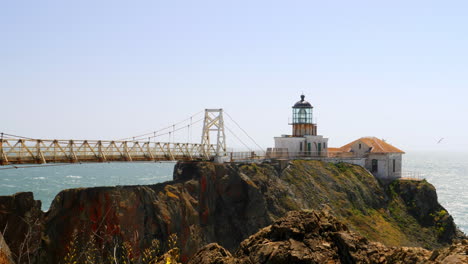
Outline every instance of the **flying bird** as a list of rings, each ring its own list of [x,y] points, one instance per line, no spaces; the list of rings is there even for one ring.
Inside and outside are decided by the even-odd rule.
[[[441,143],[444,139],[445,138],[442,138],[438,140],[437,144]]]

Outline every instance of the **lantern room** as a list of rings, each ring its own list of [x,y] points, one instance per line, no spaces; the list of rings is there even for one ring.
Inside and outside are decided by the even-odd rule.
[[[312,112],[313,108],[311,104],[304,100],[306,95],[301,95],[301,100],[295,103],[296,104],[292,107],[293,111],[293,118],[292,122],[293,130],[293,137],[302,137],[307,135],[311,135],[313,136],[317,135],[317,129],[316,124],[313,123],[312,118]]]

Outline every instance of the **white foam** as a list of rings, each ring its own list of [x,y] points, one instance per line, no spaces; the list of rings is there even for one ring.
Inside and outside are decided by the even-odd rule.
[[[80,179],[83,177],[81,176],[67,175],[66,178],[69,178]]]

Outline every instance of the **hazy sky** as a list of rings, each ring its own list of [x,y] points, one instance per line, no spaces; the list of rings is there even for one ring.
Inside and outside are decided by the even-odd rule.
[[[292,106],[303,92],[314,107],[319,133],[330,138],[329,146],[340,146],[362,136],[377,136],[407,151],[420,150],[468,151],[468,1],[462,1],[176,1],[6,1],[0,1],[0,131],[37,138],[116,139],[151,131],[181,120],[205,108],[223,108],[264,147],[273,146],[273,137],[292,132],[288,123]],[[241,145],[228,133],[228,144],[233,148]],[[440,138],[445,138],[440,144],[436,144]]]

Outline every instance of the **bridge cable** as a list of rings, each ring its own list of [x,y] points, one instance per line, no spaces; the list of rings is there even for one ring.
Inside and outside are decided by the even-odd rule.
[[[261,151],[265,152],[265,150],[260,146],[259,145],[243,128],[225,111],[224,113],[238,126],[236,127],[239,127],[248,137]]]
[[[224,124],[225,128],[230,132],[231,132],[232,135],[241,143],[250,151],[252,151],[252,149],[239,138],[230,128],[229,130],[229,127]]]
[[[156,134],[152,136],[148,137],[150,138],[154,138],[169,134],[173,134],[175,132],[179,131],[188,127],[190,125],[187,125],[176,129],[175,130],[160,134]],[[205,118],[202,118],[192,123],[193,124],[194,124],[198,123],[204,119]]]
[[[130,137],[119,139],[119,141],[124,141],[130,139],[143,137],[148,135],[155,134],[162,131],[172,128],[178,125],[187,121],[205,111],[203,110],[202,110],[191,116],[190,117],[183,120],[167,127],[157,130],[147,133],[132,137]]]
[[[34,140],[38,140],[36,139],[35,139],[27,137],[14,135],[5,133],[3,133],[1,134],[8,137],[6,139],[10,138],[13,139],[19,139],[17,138],[23,139]]]
[[[202,110],[193,115],[188,118],[169,126],[155,131],[143,134],[136,136],[120,139],[117,141],[126,141],[130,139],[134,141],[138,141],[142,139],[138,139],[140,138],[152,134],[155,135],[150,138],[160,137],[159,136],[167,134],[167,133],[156,135],[159,132],[166,130],[170,128],[174,128],[173,129],[172,133],[181,129],[174,130],[175,126],[176,126],[189,120],[192,122],[193,117],[197,116],[198,115],[203,112],[205,111],[203,110]],[[21,139],[34,140],[38,140],[38,139],[22,136],[14,135],[2,132],[3,139]],[[204,119],[201,119],[191,123],[194,124]],[[185,128],[186,126],[182,127]]]
[[[73,165],[82,165],[81,161],[80,163],[61,164],[53,164],[37,165],[25,166],[7,165],[5,166],[12,166],[10,167],[0,168],[0,170],[17,169],[37,168],[50,167],[64,166]]]

